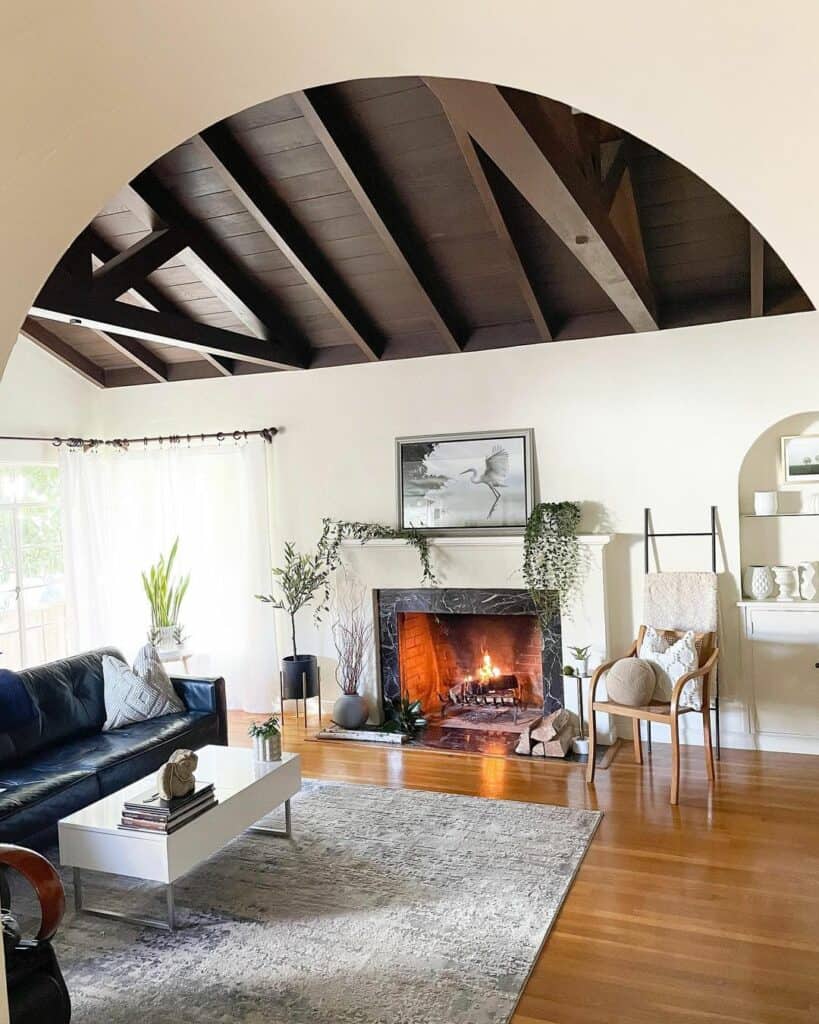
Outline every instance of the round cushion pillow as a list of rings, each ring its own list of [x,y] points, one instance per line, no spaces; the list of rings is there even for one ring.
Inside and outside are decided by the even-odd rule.
[[[639,658],[629,657],[618,660],[609,671],[606,677],[606,688],[609,700],[630,707],[638,707],[646,705],[652,698],[656,683],[654,667],[650,662]]]

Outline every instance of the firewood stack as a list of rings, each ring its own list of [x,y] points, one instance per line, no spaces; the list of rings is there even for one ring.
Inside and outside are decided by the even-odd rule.
[[[565,709],[560,709],[530,723],[521,733],[516,753],[520,755],[542,757],[564,757],[571,746],[575,729],[571,714]]]

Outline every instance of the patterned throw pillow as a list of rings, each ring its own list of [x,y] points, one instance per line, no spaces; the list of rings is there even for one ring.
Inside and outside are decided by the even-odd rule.
[[[647,627],[637,657],[650,662],[655,667],[656,683],[653,699],[664,702],[670,701],[674,685],[684,675],[696,669],[699,664],[699,660],[694,631],[688,631],[673,643],[669,643],[665,635],[653,627]],[[702,680],[693,680],[684,687],[680,700],[681,706],[689,706],[700,710],[702,706]]]
[[[109,655],[103,656],[103,670],[106,717],[102,731],[111,731],[137,722],[184,711],[186,707],[177,695],[154,647],[148,643],[138,653],[133,670],[124,662]]]

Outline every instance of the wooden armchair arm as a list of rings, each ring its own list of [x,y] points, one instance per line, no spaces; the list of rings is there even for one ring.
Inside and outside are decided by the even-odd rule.
[[[691,681],[698,678],[707,678],[717,662],[719,655],[719,649],[717,647],[704,664],[693,671],[686,674],[678,679],[673,689],[671,699],[671,706],[675,711],[678,707],[680,697],[685,686]],[[707,686],[704,691],[704,698],[708,698]]]
[[[596,698],[596,689],[599,681],[606,672],[619,660],[626,657],[632,657],[636,654],[637,648],[637,641],[635,640],[627,652],[619,658],[612,659],[600,665],[593,674],[590,685],[589,699],[590,705]]]
[[[37,940],[50,940],[56,933],[65,911],[65,896],[61,880],[57,871],[49,861],[39,853],[23,847],[0,843],[0,865],[5,865],[15,870],[25,877],[35,891],[40,905],[41,923],[37,936]]]

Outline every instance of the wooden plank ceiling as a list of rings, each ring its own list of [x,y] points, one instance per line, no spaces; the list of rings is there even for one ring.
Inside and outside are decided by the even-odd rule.
[[[568,340],[810,309],[810,302],[780,259],[730,204],[684,166],[617,128],[551,100],[486,84],[443,79],[395,78],[354,81],[281,97],[236,114],[168,152],[114,197],[77,238],[49,278],[21,329],[24,335],[101,388],[274,371]]]

